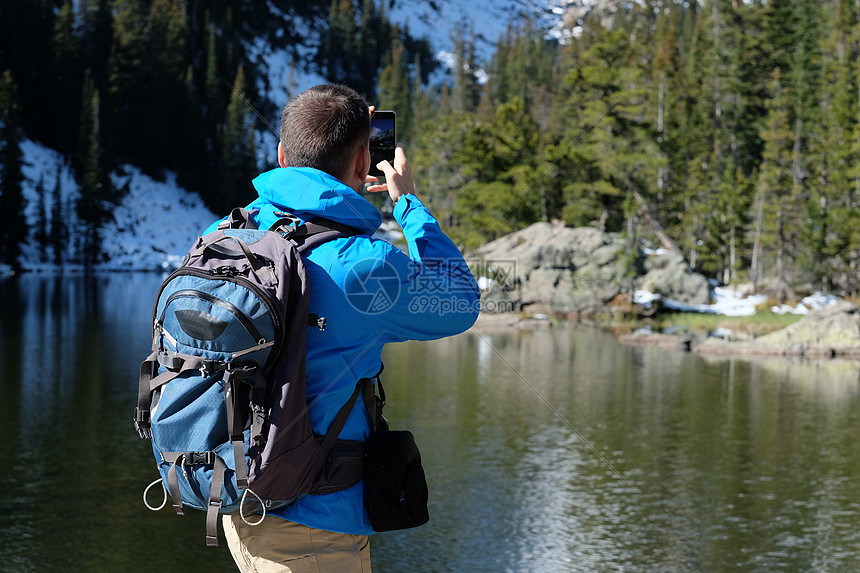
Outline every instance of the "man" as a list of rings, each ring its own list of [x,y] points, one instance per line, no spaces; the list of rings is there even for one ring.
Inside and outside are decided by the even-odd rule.
[[[385,184],[368,175],[371,160],[369,149],[371,107],[352,89],[337,85],[321,85],[299,94],[283,110],[278,157],[280,167],[259,175],[252,183],[260,196],[248,206],[260,228],[267,228],[286,212],[307,221],[319,216],[354,228],[364,234],[335,239],[304,253],[310,285],[310,311],[328,320],[325,331],[309,328],[307,346],[307,387],[310,419],[315,433],[324,434],[360,379],[373,376],[381,369],[381,350],[387,342],[437,339],[469,329],[478,315],[479,290],[461,254],[414,193],[411,170],[401,146],[397,147],[393,165],[386,160],[377,165],[385,176]],[[308,495],[290,506],[270,513],[259,526],[250,526],[237,515],[224,515],[223,523],[229,548],[241,571],[275,571],[370,572],[369,536],[373,532],[363,506],[363,482],[328,495]],[[394,218],[401,224],[410,254],[372,237],[382,220],[379,211],[359,194],[366,182],[374,183],[368,191],[387,192],[394,204]],[[371,418],[361,399],[357,401],[341,433],[341,439],[364,440],[369,435]]]

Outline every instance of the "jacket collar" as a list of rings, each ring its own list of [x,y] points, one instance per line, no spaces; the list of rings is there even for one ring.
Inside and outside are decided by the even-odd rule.
[[[261,209],[257,218],[261,228],[267,228],[279,218],[278,211],[285,211],[293,214],[305,221],[321,217],[347,225],[370,234],[376,231],[381,223],[381,215],[377,208],[360,195],[336,178],[324,172],[311,168],[288,167],[275,169],[263,173],[253,180],[253,184],[260,198],[247,207]]]

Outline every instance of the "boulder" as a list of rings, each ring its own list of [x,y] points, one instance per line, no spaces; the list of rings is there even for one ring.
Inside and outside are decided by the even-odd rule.
[[[697,347],[696,351],[705,355],[774,355],[812,357],[860,357],[860,307],[846,301],[839,301],[811,311],[799,321],[787,327],[745,342],[727,342],[710,338]]]
[[[821,308],[813,310],[797,322],[787,327],[758,338],[759,343],[776,346],[799,345],[807,347],[825,347],[837,350],[853,347],[860,346],[860,307],[844,300],[829,304]]]
[[[710,286],[706,278],[702,275],[691,271],[687,263],[680,253],[669,251],[658,255],[646,256],[644,264],[645,274],[636,279],[637,289],[661,294],[664,298],[668,298],[686,304],[708,304],[710,297]]]
[[[485,300],[512,300],[521,308],[542,309],[565,314],[598,311],[620,294],[630,294],[637,289],[647,289],[686,304],[708,304],[710,297],[709,285],[704,276],[693,272],[680,254],[672,252],[654,252],[645,241],[639,241],[631,248],[628,240],[615,233],[606,233],[590,227],[572,228],[541,222],[488,243],[472,254],[480,269],[508,268],[510,279],[503,284],[496,282],[484,294]]]

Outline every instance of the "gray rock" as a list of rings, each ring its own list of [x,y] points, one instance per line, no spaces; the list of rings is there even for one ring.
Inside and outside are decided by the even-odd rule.
[[[646,256],[643,267],[647,272],[636,279],[637,288],[660,294],[664,297],[672,299],[685,304],[706,304],[710,297],[710,287],[706,278],[702,275],[692,272],[686,262],[680,254],[675,252],[668,252],[660,255]]]
[[[641,242],[635,245],[632,257],[628,241],[615,233],[605,233],[590,227],[573,228],[542,222],[488,243],[473,253],[473,259],[483,261],[482,268],[496,264],[515,269],[516,280],[502,294],[497,290],[486,294],[493,299],[505,298],[516,301],[521,307],[540,308],[561,313],[573,313],[599,310],[619,294],[632,293],[633,289],[644,288],[686,304],[704,304],[709,302],[710,292],[706,278],[692,271],[679,253],[646,255],[642,249],[647,246]]]
[[[835,357],[860,358],[860,308],[846,301],[841,301],[812,311],[797,322],[787,327],[752,340],[741,342],[731,342],[709,339],[696,348],[697,352],[704,355],[773,355],[811,357]]]
[[[812,311],[797,322],[787,327],[763,336],[757,340],[763,344],[778,345],[798,344],[803,345],[824,345],[837,348],[860,345],[860,308],[847,301],[840,301]]]

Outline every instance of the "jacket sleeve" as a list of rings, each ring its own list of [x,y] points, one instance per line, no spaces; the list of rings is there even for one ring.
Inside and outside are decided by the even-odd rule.
[[[415,195],[405,195],[396,203],[393,216],[401,224],[408,246],[408,254],[387,245],[385,260],[386,266],[399,278],[399,289],[389,308],[375,316],[386,333],[389,342],[409,339],[426,340],[450,336],[465,331],[473,325],[479,313],[480,290],[466,262],[457,247],[442,231],[437,221]]]

